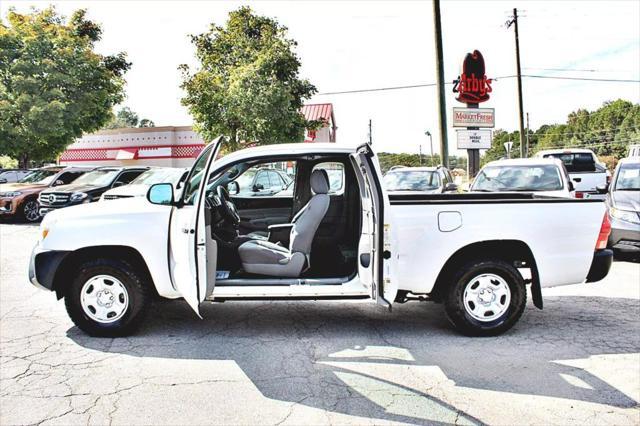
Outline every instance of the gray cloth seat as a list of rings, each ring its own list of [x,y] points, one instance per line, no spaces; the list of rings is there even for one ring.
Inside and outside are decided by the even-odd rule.
[[[239,254],[244,270],[250,273],[280,277],[299,277],[305,267],[309,268],[310,260],[311,246],[316,232],[328,209],[330,201],[328,176],[326,170],[314,170],[311,176],[310,183],[313,194],[309,201],[296,215],[292,221],[288,248],[271,242],[259,239],[243,243],[238,249]]]

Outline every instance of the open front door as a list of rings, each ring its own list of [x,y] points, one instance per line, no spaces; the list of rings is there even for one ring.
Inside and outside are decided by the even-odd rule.
[[[388,199],[383,190],[380,178],[382,176],[375,155],[368,144],[361,145],[352,157],[356,166],[358,179],[360,186],[362,213],[362,232],[358,250],[358,264],[360,280],[366,285],[370,286],[372,299],[379,304],[390,307],[396,296],[398,288],[394,273],[397,254],[391,228]]]
[[[169,235],[169,265],[173,286],[199,316],[199,304],[214,290],[217,250],[215,242],[211,239],[205,214],[205,196],[206,186],[211,164],[219,151],[223,138],[219,137],[207,146],[196,160],[184,184],[184,188],[181,199],[173,209],[171,217]]]

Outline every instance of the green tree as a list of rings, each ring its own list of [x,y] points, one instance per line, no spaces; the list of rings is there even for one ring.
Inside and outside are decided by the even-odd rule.
[[[304,100],[313,95],[317,89],[309,82],[299,77],[300,62],[294,50],[297,42],[287,37],[287,29],[275,20],[254,14],[249,7],[243,7],[230,13],[228,21],[224,27],[212,24],[208,32],[191,37],[201,66],[193,73],[186,64],[180,66],[183,73],[183,82],[181,86],[187,94],[181,101],[193,115],[197,131],[208,141],[222,134],[229,138],[229,150],[237,149],[244,143],[270,144],[303,141],[305,128],[319,127],[319,122],[308,123],[300,112]]]
[[[138,114],[133,111],[128,107],[123,107],[116,113],[114,117],[110,122],[106,124],[105,128],[108,129],[122,128],[143,127],[155,127],[154,122],[146,118],[140,119],[139,118]]]
[[[78,10],[67,21],[51,7],[41,11],[35,10],[29,14],[20,14],[12,10],[7,14],[6,21],[0,22],[0,151],[20,160],[22,166],[27,166],[29,161],[52,159],[83,133],[97,130],[112,118],[112,106],[122,101],[124,93],[124,74],[130,67],[123,52],[107,57],[94,52],[94,45],[101,37],[101,29],[99,25],[87,19],[85,10]]]
[[[2,155],[0,157],[0,169],[5,168],[17,168],[18,166],[18,161],[8,156]]]

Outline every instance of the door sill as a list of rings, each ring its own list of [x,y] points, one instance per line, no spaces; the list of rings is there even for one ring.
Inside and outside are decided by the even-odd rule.
[[[334,295],[332,296],[255,296],[239,297],[235,296],[229,297],[217,297],[214,299],[211,297],[207,298],[206,301],[213,302],[240,301],[311,301],[334,300],[362,300],[371,299],[370,295]]]
[[[244,287],[267,286],[298,286],[341,285],[350,281],[351,277],[339,277],[337,278],[242,278],[222,279],[216,280],[215,287]]]

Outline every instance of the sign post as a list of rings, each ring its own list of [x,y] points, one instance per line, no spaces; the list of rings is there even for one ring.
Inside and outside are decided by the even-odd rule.
[[[507,158],[510,159],[510,154],[513,144],[513,142],[512,141],[508,141],[503,144],[505,148],[507,154]]]
[[[454,108],[454,127],[466,127],[468,132],[479,132],[481,127],[493,128],[495,120],[493,109],[480,109],[479,104],[488,100],[492,91],[492,79],[486,78],[484,60],[482,55],[477,49],[467,54],[463,62],[462,73],[454,82],[453,92],[458,94],[456,100],[466,104],[468,108]],[[463,144],[461,146],[461,134],[459,130],[458,137],[458,149],[467,149],[468,157],[468,164],[467,169],[469,178],[474,178],[480,168],[480,149],[490,149],[490,130],[488,135],[489,141],[489,146],[485,148],[487,135],[478,133],[466,133],[462,140]],[[464,141],[468,142],[465,147]],[[485,146],[481,146],[483,141]]]

